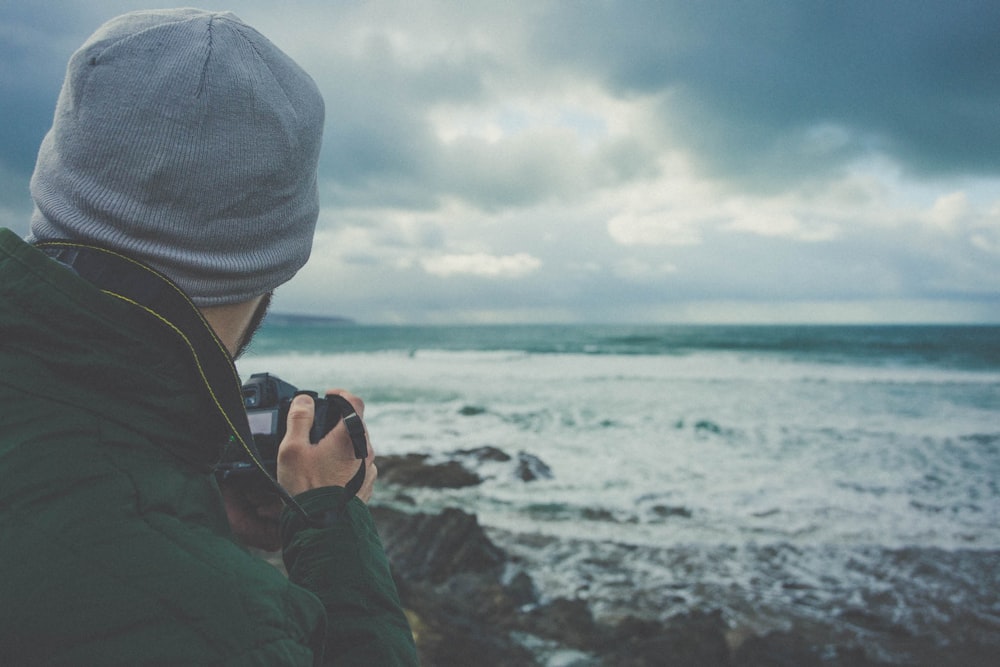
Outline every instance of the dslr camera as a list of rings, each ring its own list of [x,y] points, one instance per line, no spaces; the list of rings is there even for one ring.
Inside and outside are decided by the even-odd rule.
[[[296,395],[307,394],[313,398],[315,409],[313,423],[309,437],[311,443],[317,443],[336,426],[342,416],[340,410],[329,397],[320,398],[316,392],[301,391],[292,385],[269,373],[256,373],[242,387],[243,401],[251,431],[262,464],[272,478],[276,478],[278,448],[286,433],[287,419],[291,402]],[[258,473],[258,467],[241,451],[235,451],[216,466],[216,473],[220,479],[228,479],[232,477]]]

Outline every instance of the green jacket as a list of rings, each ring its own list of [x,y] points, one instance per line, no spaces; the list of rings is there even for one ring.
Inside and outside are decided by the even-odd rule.
[[[234,542],[211,467],[220,457],[220,420],[197,391],[196,367],[169,328],[136,308],[101,292],[5,229],[0,229],[0,665],[381,665],[416,664],[415,650],[380,541],[366,506],[355,498],[348,503],[349,519],[318,529],[287,510],[281,521],[287,578]],[[296,499],[311,514],[323,515],[333,507],[342,490],[334,487],[304,493]]]

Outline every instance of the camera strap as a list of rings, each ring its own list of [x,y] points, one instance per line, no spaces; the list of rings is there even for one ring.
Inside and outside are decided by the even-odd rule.
[[[345,485],[345,491],[336,509],[327,515],[326,521],[330,522],[343,512],[348,502],[357,495],[364,481],[366,473],[366,462],[368,451],[367,439],[363,421],[349,401],[342,396],[334,394],[326,395],[326,401],[337,405],[351,441],[355,457],[361,461],[358,471]]]
[[[271,483],[286,505],[308,520],[308,514],[269,473],[261,462],[249,425],[242,398],[242,385],[230,354],[198,309],[178,286],[162,274],[142,263],[109,249],[66,241],[47,241],[34,244],[37,248],[107,294],[140,309],[158,320],[176,335],[189,351],[208,397],[226,426],[230,443],[238,444],[260,472]]]

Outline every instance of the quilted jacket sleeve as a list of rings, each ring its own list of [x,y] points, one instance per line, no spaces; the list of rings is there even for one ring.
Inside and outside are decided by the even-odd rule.
[[[384,550],[367,507],[354,497],[336,518],[322,522],[308,522],[298,514],[286,509],[282,517],[283,558],[291,581],[314,593],[324,605],[327,613],[327,626],[323,661],[317,664],[332,665],[417,665],[418,661],[411,631],[403,611]],[[327,487],[306,492],[295,498],[311,517],[322,517],[335,508],[344,491],[341,487]]]

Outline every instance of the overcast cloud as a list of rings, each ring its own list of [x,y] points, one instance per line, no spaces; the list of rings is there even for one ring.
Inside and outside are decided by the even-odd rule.
[[[321,170],[322,209],[313,257],[299,275],[276,293],[275,310],[348,316],[367,323],[578,321],[669,322],[1000,321],[1000,4],[993,0],[782,2],[580,2],[426,2],[415,0],[213,3],[213,8],[231,9],[293,56],[317,80],[328,106]],[[113,15],[148,4],[122,1],[24,2],[0,0],[0,224],[25,235],[31,207],[27,186],[39,142],[48,128],[67,58],[98,25]]]

